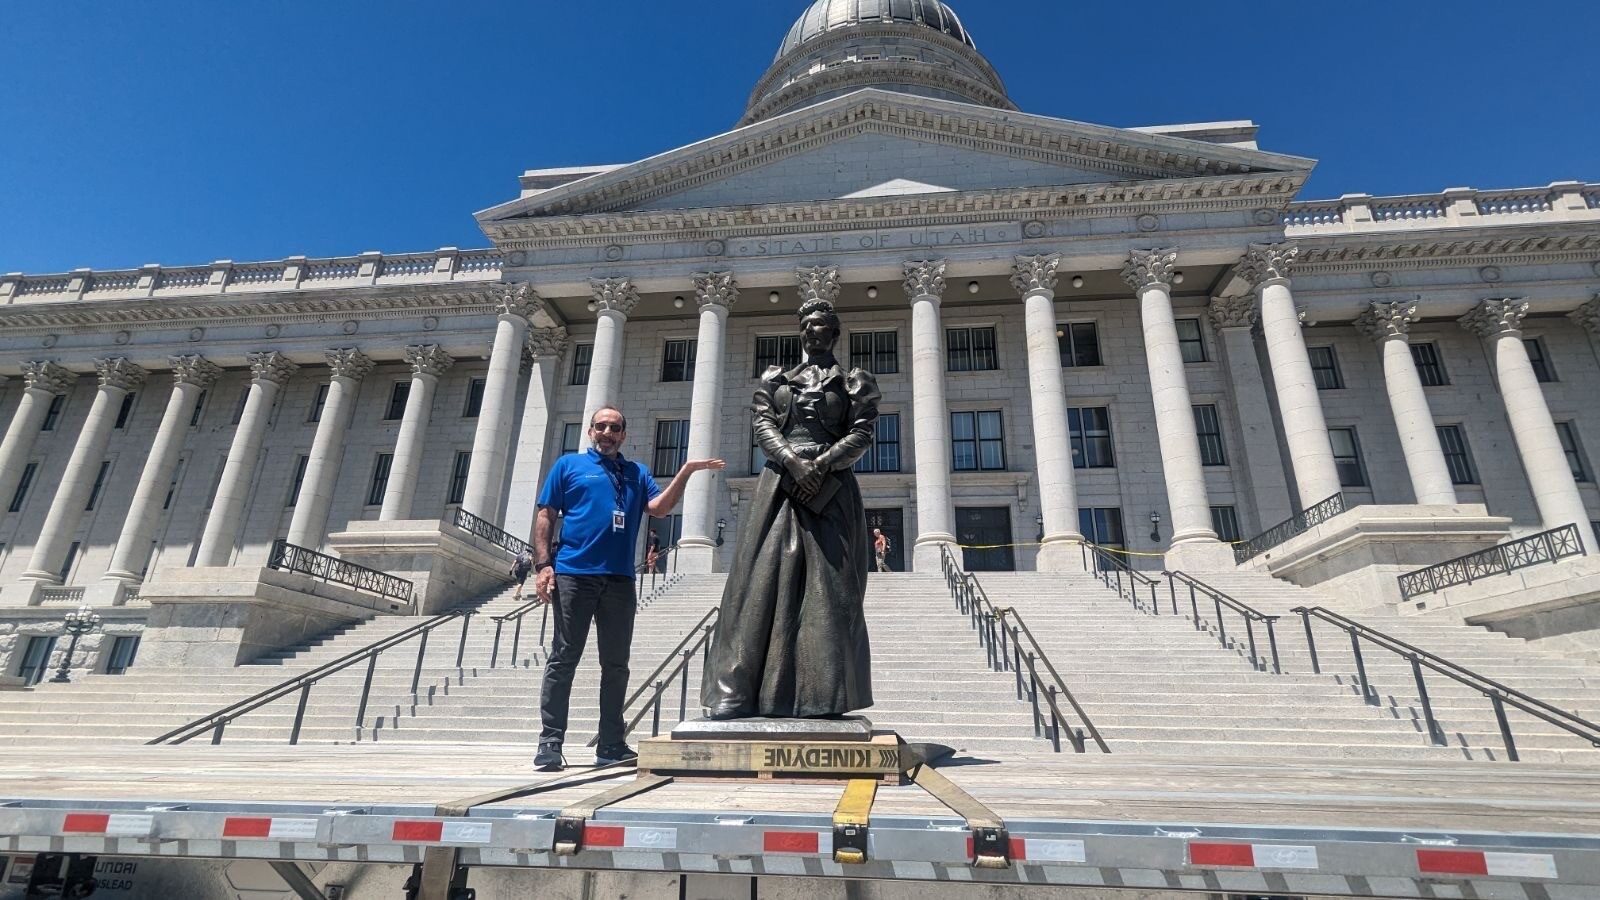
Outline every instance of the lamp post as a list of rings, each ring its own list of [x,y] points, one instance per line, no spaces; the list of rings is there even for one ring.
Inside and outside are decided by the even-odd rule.
[[[1042,542],[1044,538],[1044,520],[1042,515],[1038,515],[1036,518],[1037,534],[1036,541]]]
[[[724,545],[724,531],[727,524],[725,519],[719,518],[716,523],[716,530],[715,543],[718,548]]]
[[[64,631],[71,636],[71,641],[58,671],[51,679],[51,683],[68,683],[70,679],[69,673],[72,659],[81,636],[92,632],[99,627],[102,618],[87,605],[83,605],[77,610],[66,615],[64,619]]]
[[[1159,543],[1161,539],[1160,529],[1161,517],[1159,511],[1151,511],[1150,516],[1151,529],[1150,538],[1153,543]]]

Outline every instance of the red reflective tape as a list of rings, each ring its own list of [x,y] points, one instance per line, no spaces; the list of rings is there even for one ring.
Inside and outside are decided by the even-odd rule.
[[[1250,844],[1226,844],[1196,843],[1190,842],[1189,847],[1191,865],[1199,866],[1236,867],[1251,868],[1255,866],[1254,851]]]
[[[1009,838],[1009,844],[1010,860],[1027,860],[1025,838]],[[966,855],[968,859],[974,859],[976,854],[974,839],[969,835],[966,839]]]
[[[223,832],[223,838],[268,838],[271,832],[272,818],[240,818],[230,817],[225,820]]]
[[[620,848],[625,845],[626,835],[626,827],[616,826],[601,826],[589,825],[584,828],[583,843],[583,848]]]
[[[68,833],[81,833],[104,834],[109,826],[110,814],[70,813],[65,816],[61,831]]]
[[[392,840],[410,842],[438,842],[442,841],[444,823],[436,821],[396,821],[393,827],[392,834]]]
[[[1486,876],[1489,874],[1487,861],[1484,852],[1444,850],[1417,850],[1417,859],[1419,870],[1425,874],[1441,874]]]
[[[770,853],[793,853],[816,854],[820,853],[820,834],[816,832],[798,832],[766,831],[763,835],[763,851]]]

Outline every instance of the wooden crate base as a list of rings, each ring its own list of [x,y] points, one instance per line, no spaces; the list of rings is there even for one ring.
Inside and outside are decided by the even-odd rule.
[[[880,779],[891,784],[900,783],[903,770],[899,738],[892,732],[875,732],[869,742],[849,742],[804,740],[752,741],[676,740],[664,736],[640,741],[638,767],[639,772],[695,780],[744,780],[766,782],[829,783],[862,778]]]

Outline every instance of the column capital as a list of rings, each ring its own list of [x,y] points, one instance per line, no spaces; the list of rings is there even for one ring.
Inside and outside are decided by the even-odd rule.
[[[914,301],[922,297],[941,298],[946,286],[945,276],[947,265],[947,260],[928,260],[908,261],[903,264],[904,290],[910,300]]]
[[[277,351],[262,351],[247,354],[247,360],[254,381],[265,381],[280,386],[284,385],[299,367],[282,353]]]
[[[837,266],[819,266],[808,268],[800,268],[796,270],[797,285],[800,297],[800,306],[819,301],[824,301],[830,304],[836,303],[840,290],[840,274]]]
[[[1170,288],[1174,280],[1178,251],[1174,249],[1133,250],[1129,255],[1129,260],[1122,270],[1121,275],[1124,281],[1137,292],[1159,285]]]
[[[1258,289],[1273,283],[1286,283],[1300,253],[1300,245],[1291,243],[1265,244],[1251,243],[1236,273]]]
[[[142,385],[148,375],[147,371],[124,357],[98,359],[94,361],[99,382],[101,387],[109,387],[125,391],[131,391]]]
[[[1418,304],[1417,300],[1398,300],[1394,301],[1373,301],[1368,309],[1351,323],[1356,329],[1379,343],[1393,339],[1404,341],[1408,340],[1410,326],[1417,318]]]
[[[358,381],[365,377],[374,367],[373,361],[357,348],[337,348],[326,351],[325,355],[334,378],[347,378]]]
[[[1258,310],[1255,297],[1251,295],[1232,297],[1217,297],[1212,299],[1208,306],[1208,312],[1214,327],[1218,329],[1239,328],[1253,328],[1258,322]]]
[[[734,273],[730,271],[697,273],[693,275],[694,286],[700,311],[705,312],[708,308],[717,307],[729,311],[738,299],[739,291]]]
[[[202,389],[210,388],[223,374],[222,369],[199,355],[177,355],[169,358],[169,363],[172,367],[175,383],[193,385]]]
[[[544,303],[532,285],[527,283],[499,284],[490,291],[499,316],[512,316],[527,320],[537,313],[545,309]]]
[[[1059,267],[1062,259],[1061,254],[1054,254],[1031,256],[1015,256],[1011,283],[1018,294],[1025,297],[1030,294],[1041,292],[1053,295],[1056,287]]]
[[[1529,302],[1514,298],[1485,299],[1472,311],[1458,320],[1462,327],[1484,338],[1520,335],[1522,323],[1529,310]]]
[[[67,392],[78,376],[69,370],[52,361],[30,361],[22,364],[22,376],[27,388],[43,390],[59,395]]]
[[[570,338],[566,327],[558,326],[553,328],[530,330],[526,342],[526,351],[531,358],[553,360],[558,358],[565,349]]]
[[[454,364],[454,358],[444,351],[441,346],[434,344],[408,346],[405,351],[405,357],[414,377],[427,376],[438,378]]]
[[[590,284],[593,298],[592,303],[595,311],[613,311],[625,316],[629,315],[639,301],[639,294],[630,278],[606,278],[604,279],[591,279]]]
[[[1592,336],[1600,338],[1600,292],[1595,296],[1572,312],[1568,314],[1568,318],[1585,328]]]

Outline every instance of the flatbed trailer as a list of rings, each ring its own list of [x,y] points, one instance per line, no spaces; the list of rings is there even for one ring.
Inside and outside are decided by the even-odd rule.
[[[395,746],[106,747],[0,751],[0,851],[13,859],[53,852],[115,860],[195,861],[196,865],[246,861],[309,864],[324,886],[365,868],[392,867],[390,880],[365,879],[368,888],[320,893],[355,900],[404,897],[401,878],[430,851],[457,850],[466,883],[503,884],[517,871],[531,883],[577,873],[660,875],[628,890],[635,900],[698,896],[688,885],[708,875],[749,882],[749,896],[831,897],[843,884],[877,884],[879,891],[850,896],[936,896],[963,885],[989,896],[1113,897],[1135,889],[1147,896],[1478,898],[1498,900],[1597,900],[1600,896],[1600,766],[1469,762],[1316,760],[1180,759],[1048,754],[1000,761],[956,757],[939,770],[1006,820],[1010,860],[1001,868],[976,867],[968,823],[916,788],[882,787],[872,810],[865,862],[839,863],[831,846],[841,786],[785,783],[676,782],[594,812],[576,854],[555,853],[557,815],[635,774],[569,770],[553,790],[438,816],[452,801],[551,780],[532,771],[528,747]],[[479,900],[523,894],[484,887]],[[174,898],[169,879],[160,896]]]

